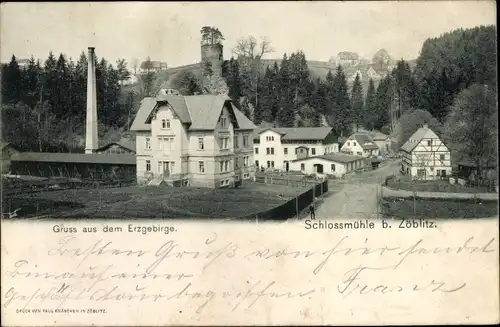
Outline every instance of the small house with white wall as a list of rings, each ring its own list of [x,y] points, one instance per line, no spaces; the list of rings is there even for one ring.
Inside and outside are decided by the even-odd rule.
[[[450,151],[448,148],[436,134],[425,124],[416,131],[400,149],[401,156],[403,160],[401,170],[403,174],[411,176],[414,179],[420,179],[427,180],[431,179],[444,178],[451,175],[452,168]]]
[[[332,153],[339,152],[339,147],[337,142],[337,138],[331,127],[308,127],[286,128],[272,128],[260,128],[254,132],[254,151],[255,167],[263,169],[274,169],[286,171],[290,171],[290,162],[296,159],[310,157]]]
[[[330,154],[301,158],[294,160],[290,164],[291,171],[300,171],[305,174],[320,174],[334,176],[339,178],[350,172],[354,171],[365,166],[368,159],[361,156],[358,156],[341,153],[330,153]]]
[[[364,133],[354,133],[345,141],[340,151],[348,154],[366,157],[377,156],[379,155],[379,147],[368,134]]]

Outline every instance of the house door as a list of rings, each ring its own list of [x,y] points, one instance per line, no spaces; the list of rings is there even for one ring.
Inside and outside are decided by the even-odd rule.
[[[284,168],[287,173],[289,170],[289,161],[284,161]]]
[[[163,173],[165,177],[171,176],[170,175],[170,166],[168,161],[164,161],[163,164]]]
[[[314,167],[315,172],[318,173],[322,174],[323,172],[323,165],[321,164],[315,164]]]

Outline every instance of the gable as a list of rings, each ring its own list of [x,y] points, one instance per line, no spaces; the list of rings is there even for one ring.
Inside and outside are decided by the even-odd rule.
[[[420,145],[424,144],[426,139],[437,139],[441,141],[443,147],[444,145],[448,151],[448,149],[442,140],[435,133],[435,132],[430,129],[426,127],[421,127],[405,142],[401,148],[401,150],[402,150],[406,152],[411,152],[419,145]]]

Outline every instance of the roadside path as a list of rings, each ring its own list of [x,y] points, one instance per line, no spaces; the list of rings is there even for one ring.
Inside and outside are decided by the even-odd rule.
[[[418,191],[415,193],[417,197],[428,198],[458,199],[471,199],[494,200],[498,200],[499,196],[498,193],[460,193],[438,192],[422,192]],[[382,190],[384,197],[400,197],[411,198],[415,195],[413,191],[403,190],[396,190],[385,187],[382,187]]]
[[[384,178],[389,175],[398,171],[400,165],[399,161],[392,161],[375,170],[347,176],[345,180],[335,180],[330,182],[332,185],[338,183],[343,185],[342,189],[338,192],[324,198],[323,203],[316,209],[316,219],[327,219],[338,218],[342,219],[349,218],[365,219],[378,217],[377,194],[380,190]]]

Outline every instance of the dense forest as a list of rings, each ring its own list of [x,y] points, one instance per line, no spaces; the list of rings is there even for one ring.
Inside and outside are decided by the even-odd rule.
[[[130,75],[125,60],[118,60],[114,66],[102,57],[96,64],[100,135],[126,132],[142,97],[154,95],[166,80],[183,95],[217,92],[225,92],[238,102],[243,112],[257,124],[266,123],[278,126],[319,126],[326,123],[340,136],[346,136],[359,128],[379,131],[397,136],[399,146],[424,122],[443,135],[452,149],[462,157],[486,162],[496,157],[497,127],[496,26],[481,26],[470,29],[459,29],[425,41],[413,72],[404,60],[399,61],[393,71],[381,79],[376,87],[371,79],[365,91],[358,76],[350,87],[342,67],[329,72],[325,80],[312,76],[307,66],[306,54],[302,51],[284,55],[280,63],[262,69],[253,51],[245,51],[245,44],[238,44],[243,55],[225,62],[222,78],[203,71],[203,78],[213,79],[208,85],[216,85],[213,91],[200,81],[200,77],[189,71],[170,76],[165,72],[158,73],[147,70],[139,76],[138,87],[131,88],[122,84]],[[61,53],[57,59],[51,52],[43,63],[33,58],[21,70],[14,55],[9,64],[2,65],[2,140],[14,143],[23,149],[34,151],[79,151],[84,130],[86,99],[87,58],[83,52],[76,63]],[[270,49],[270,43],[263,43],[261,55]],[[469,144],[474,150],[464,151]]]

